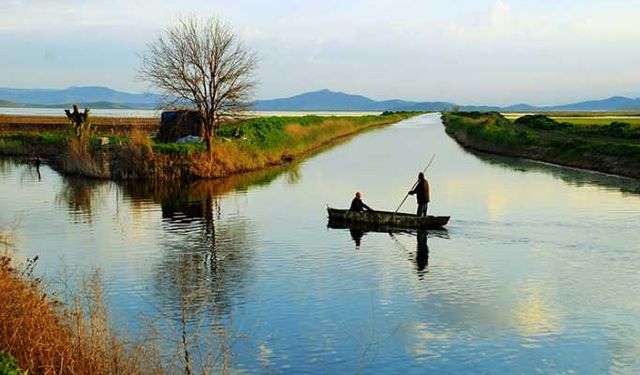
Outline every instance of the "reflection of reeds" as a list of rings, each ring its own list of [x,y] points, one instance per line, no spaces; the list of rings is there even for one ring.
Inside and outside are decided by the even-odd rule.
[[[78,222],[93,221],[97,203],[100,196],[99,191],[103,191],[102,187],[108,187],[108,183],[98,180],[93,180],[74,176],[64,177],[61,189],[56,195],[56,202],[62,205],[66,205],[70,213]]]

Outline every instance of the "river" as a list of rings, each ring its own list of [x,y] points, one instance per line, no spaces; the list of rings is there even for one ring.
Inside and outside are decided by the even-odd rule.
[[[10,159],[0,159],[0,224],[15,222],[20,256],[41,255],[37,271],[51,281],[63,273],[77,276],[97,266],[103,274],[116,326],[133,336],[143,329],[145,317],[152,317],[172,336],[187,305],[188,328],[228,349],[228,366],[238,372],[309,373],[604,373],[640,373],[640,185],[638,181],[524,161],[467,153],[447,136],[437,114],[421,116],[357,136],[297,164],[219,181],[203,181],[187,187],[123,186],[115,183],[63,177],[43,166],[40,179],[34,169]],[[360,233],[327,228],[326,206],[347,207],[355,191],[361,191],[365,202],[374,208],[393,210],[434,153],[436,157],[427,174],[431,187],[430,214],[452,216],[446,232]],[[402,209],[413,212],[416,203],[410,198]]]

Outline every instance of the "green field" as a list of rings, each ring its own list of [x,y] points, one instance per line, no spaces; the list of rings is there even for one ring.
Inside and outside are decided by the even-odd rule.
[[[629,117],[622,116],[618,117],[550,117],[559,122],[566,122],[570,123],[574,125],[594,126],[599,125],[608,125],[614,122],[621,122],[628,123],[634,128],[640,127],[640,117],[634,116],[635,117],[627,116]]]
[[[542,114],[560,123],[564,122],[580,126],[594,126],[609,125],[614,122],[621,122],[628,123],[632,129],[640,128],[640,114],[634,113],[604,112],[565,112],[553,112],[551,113],[544,113]],[[526,115],[525,113],[503,113],[502,115],[506,118],[513,121]]]

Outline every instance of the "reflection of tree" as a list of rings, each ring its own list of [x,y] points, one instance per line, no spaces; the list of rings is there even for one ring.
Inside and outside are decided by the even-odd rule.
[[[193,357],[193,347],[201,348],[215,337],[218,345],[217,354],[222,355],[222,363],[229,349],[232,335],[226,327],[231,317],[233,299],[241,294],[246,282],[247,274],[253,254],[249,245],[248,223],[244,220],[222,221],[216,194],[219,185],[204,182],[192,185],[171,195],[165,196],[161,202],[166,238],[163,242],[163,252],[161,260],[154,268],[154,279],[155,292],[162,301],[164,312],[180,327],[185,349],[185,365],[204,366],[189,357],[190,349]],[[214,333],[206,338],[199,335],[204,331],[202,327],[209,327]],[[218,362],[217,366],[226,366]]]
[[[111,183],[104,181],[73,176],[67,176],[62,178],[61,190],[56,193],[56,202],[61,205],[66,206],[73,221],[78,223],[93,222],[101,197],[109,191]]]
[[[129,184],[123,186],[123,191],[130,199],[130,206],[134,210],[146,208],[150,199],[161,206],[163,225],[163,238],[161,242],[161,257],[153,269],[154,293],[168,324],[177,329],[166,336],[170,341],[180,336],[183,355],[179,371],[189,373],[208,367],[224,373],[233,343],[237,338],[237,333],[230,329],[235,298],[241,296],[247,283],[247,274],[254,254],[250,245],[250,226],[244,218],[223,219],[219,199],[228,192],[245,190],[251,186],[268,184],[283,172],[284,168],[275,168],[253,173],[233,176],[222,179],[200,180],[190,184]]]

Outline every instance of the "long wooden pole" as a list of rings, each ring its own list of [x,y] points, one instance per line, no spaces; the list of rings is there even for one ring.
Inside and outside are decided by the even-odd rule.
[[[393,219],[395,215],[399,210],[406,200],[409,195],[409,193],[407,193],[402,200],[400,204],[394,212],[394,213],[391,218],[392,219]],[[435,158],[436,154],[434,154],[427,165],[423,170],[422,173],[424,174],[426,171],[431,165]],[[410,191],[414,190],[418,182],[417,180],[412,187]]]

